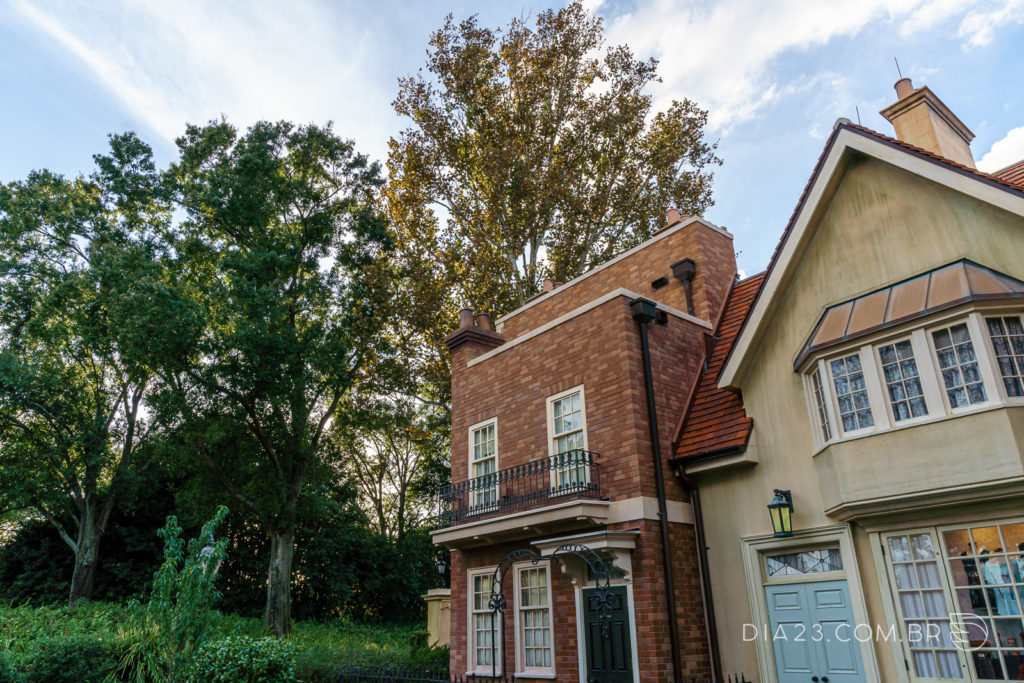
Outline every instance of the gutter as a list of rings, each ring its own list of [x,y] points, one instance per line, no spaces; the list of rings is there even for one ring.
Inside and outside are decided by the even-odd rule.
[[[663,570],[666,589],[666,602],[673,669],[673,680],[679,680],[682,674],[677,614],[675,596],[675,584],[672,570],[670,542],[660,439],[655,401],[648,335],[648,324],[652,322],[663,324],[667,321],[664,313],[659,314],[656,304],[649,300],[638,298],[630,302],[630,313],[639,326],[648,413],[648,419],[656,479],[662,549]]]

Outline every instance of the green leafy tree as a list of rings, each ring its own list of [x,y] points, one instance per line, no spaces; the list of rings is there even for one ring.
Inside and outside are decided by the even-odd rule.
[[[674,101],[663,111],[654,111],[648,87],[658,80],[656,60],[636,59],[627,46],[605,47],[601,20],[575,1],[562,9],[541,11],[533,27],[519,18],[500,31],[481,26],[475,17],[458,23],[450,16],[430,40],[425,70],[401,80],[394,108],[412,124],[390,143],[386,199],[401,266],[410,274],[401,335],[433,390],[432,401],[444,405],[449,373],[441,340],[455,323],[457,309],[466,304],[497,313],[510,312],[539,291],[544,276],[565,282],[650,237],[670,206],[695,215],[711,206],[712,168],[720,162],[705,136],[706,112],[690,100]]]
[[[290,630],[290,594],[299,510],[312,487],[337,473],[336,452],[325,437],[351,389],[386,380],[381,371],[390,346],[382,331],[390,306],[386,224],[376,208],[376,195],[382,183],[378,168],[327,127],[295,126],[285,123],[258,123],[242,135],[222,121],[202,127],[190,126],[178,143],[181,159],[170,169],[177,197],[188,216],[175,237],[179,271],[188,279],[186,294],[202,310],[204,333],[186,354],[163,358],[161,375],[167,387],[160,400],[160,414],[185,435],[185,449],[200,459],[217,484],[256,517],[271,542],[264,623],[280,636]]]
[[[111,137],[110,154],[96,157],[97,171],[89,178],[66,179],[45,171],[33,173],[24,181],[0,187],[0,508],[27,510],[48,520],[76,556],[69,594],[70,606],[90,596],[99,557],[99,546],[121,487],[136,463],[136,455],[151,430],[142,408],[154,376],[147,360],[154,349],[164,342],[172,346],[189,338],[189,316],[172,301],[157,236],[170,222],[170,205],[152,161],[151,149],[132,134]]]

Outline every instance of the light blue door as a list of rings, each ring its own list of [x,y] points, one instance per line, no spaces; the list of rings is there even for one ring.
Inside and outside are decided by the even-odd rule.
[[[773,646],[779,683],[866,683],[859,645],[855,633],[855,623],[846,580],[770,585],[765,588],[771,630],[769,637]]]

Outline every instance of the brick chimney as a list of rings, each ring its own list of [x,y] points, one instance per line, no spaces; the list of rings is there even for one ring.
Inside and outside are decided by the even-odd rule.
[[[452,353],[453,361],[453,376],[457,362],[463,364],[489,350],[505,343],[505,336],[491,330],[489,313],[475,313],[469,308],[460,310],[459,327],[448,335],[444,341]]]
[[[970,147],[970,142],[975,136],[966,126],[927,86],[914,88],[909,78],[901,78],[895,85],[898,101],[879,112],[893,124],[898,139],[968,167],[975,168],[975,162]]]

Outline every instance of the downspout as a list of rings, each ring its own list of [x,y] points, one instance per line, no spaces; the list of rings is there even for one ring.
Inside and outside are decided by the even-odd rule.
[[[684,471],[682,466],[676,468],[676,474],[681,483],[686,487],[690,495],[696,529],[696,538],[698,549],[698,557],[705,607],[712,671],[712,680],[724,680],[721,663],[721,654],[710,577],[705,530],[699,490],[695,483]]]
[[[648,324],[653,321],[664,324],[666,320],[664,312],[659,312],[654,302],[639,298],[630,303],[630,313],[639,326],[648,412],[648,418],[656,480],[662,549],[663,569],[667,598],[667,610],[673,668],[673,680],[680,680],[682,673],[676,606],[671,558],[671,546],[669,534],[667,509],[660,442],[650,357],[648,334]]]

